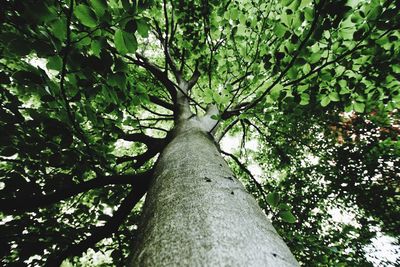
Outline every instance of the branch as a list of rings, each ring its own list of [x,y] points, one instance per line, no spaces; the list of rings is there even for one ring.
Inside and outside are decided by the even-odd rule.
[[[157,138],[148,136],[142,133],[133,133],[131,134],[121,134],[119,137],[119,138],[127,141],[136,142],[140,142],[146,144],[147,147],[157,147],[162,146],[165,144],[166,140],[165,138]]]
[[[61,264],[66,258],[79,255],[95,245],[100,241],[115,232],[128,216],[130,212],[147,191],[149,184],[151,180],[152,171],[148,171],[147,175],[143,175],[142,179],[138,179],[137,182],[132,186],[134,187],[121,203],[121,204],[110,220],[103,226],[97,227],[91,231],[89,236],[88,236],[83,240],[76,244],[71,244],[66,248],[59,251],[53,254],[53,258],[51,256],[45,266],[51,267],[56,266],[60,266]]]
[[[169,55],[168,50],[169,25],[167,9],[166,4],[166,0],[163,0],[163,9],[165,20],[165,37],[164,48],[164,52],[166,57],[165,70],[166,74],[168,71],[168,63],[169,65],[168,58]],[[171,61],[172,63],[172,60]]]
[[[142,154],[135,156],[124,156],[117,158],[116,163],[119,164],[124,163],[130,161],[134,161],[133,165],[131,165],[135,168],[139,168],[145,164],[145,163],[156,155],[161,152],[161,150],[165,147],[159,147],[161,148],[153,149],[148,149],[147,151]]]
[[[236,117],[222,132],[216,139],[217,143],[219,143],[228,131],[233,128],[233,126],[241,119],[238,117]]]
[[[304,47],[314,31],[316,27],[319,16],[318,8],[316,6],[315,16],[312,22],[310,29],[305,37],[299,46],[296,50],[295,54],[284,70],[283,70],[275,81],[267,88],[264,91],[260,96],[256,98],[247,105],[243,110],[244,111],[245,111],[254,107],[276,86],[291,68],[294,65],[295,61],[303,48]],[[230,116],[235,115],[235,113],[230,113],[228,110],[228,114],[230,114]],[[321,5],[324,2],[320,2]]]
[[[174,111],[174,107],[173,104],[171,104],[157,97],[152,95],[148,95],[151,102],[160,106],[169,110]]]
[[[144,68],[154,75],[153,76],[165,86],[174,102],[176,101],[176,90],[175,85],[168,77],[166,73],[156,66],[154,64],[150,63],[148,59],[142,55],[138,53],[135,54],[138,59],[136,59],[128,55],[123,56],[128,59],[135,64]]]
[[[172,117],[175,115],[171,114],[163,114],[152,110],[144,105],[141,105],[141,107],[150,113],[154,115],[156,115],[162,117]]]
[[[191,77],[188,81],[187,83],[188,89],[189,90],[195,85],[197,81],[200,76],[200,73],[198,69],[198,61],[195,68],[195,69]]]
[[[133,167],[135,168],[139,168],[142,166],[149,160],[156,155],[162,151],[167,144],[169,140],[169,138],[168,133],[166,138],[157,138],[149,137],[143,134],[134,134],[130,135],[131,139],[129,140],[142,140],[146,145],[148,149],[142,154],[135,156],[125,156],[117,158],[116,163],[119,164],[130,161],[134,161]]]
[[[0,199],[0,211],[7,213],[15,211],[26,211],[34,209],[39,207],[44,206],[50,205],[73,196],[87,191],[93,189],[105,186],[111,184],[134,184],[139,182],[149,175],[149,171],[143,173],[128,175],[118,175],[99,177],[77,184],[58,189],[58,190],[53,193],[48,194],[44,195],[39,195],[19,197],[11,199]]]
[[[155,21],[156,31],[156,36],[160,41],[164,49],[164,53],[166,61],[166,68],[168,65],[171,69],[178,83],[180,82],[182,75],[182,73],[177,67],[173,60],[169,51],[168,45],[172,43],[172,39],[171,38],[168,42],[168,31],[166,31],[166,36],[167,37],[163,38],[162,33],[162,31],[157,22],[158,21]],[[165,6],[166,5],[165,0],[164,1],[164,15],[168,21],[168,17],[166,13]],[[168,24],[166,24],[166,30],[169,29]]]
[[[357,50],[366,46],[359,46],[360,44],[364,39],[360,40],[353,49],[347,51],[336,58],[330,61],[325,62],[324,64],[310,71],[306,74],[299,78],[295,80],[290,81],[284,84],[284,86],[288,86],[290,85],[297,84],[301,81],[307,78],[313,74],[318,72],[320,71],[327,66],[332,64],[337,63],[345,57],[352,54],[353,53]]]
[[[76,132],[78,136],[82,141],[84,143],[87,150],[90,158],[93,164],[95,163],[94,157],[91,149],[87,139],[83,131],[80,127],[76,120],[70,105],[64,85],[67,69],[67,65],[68,55],[71,48],[71,21],[73,13],[74,1],[70,0],[70,3],[66,20],[66,41],[64,49],[63,47],[62,66],[60,76],[60,90],[62,98],[64,102],[68,118]],[[94,171],[99,174],[97,167],[93,166]]]

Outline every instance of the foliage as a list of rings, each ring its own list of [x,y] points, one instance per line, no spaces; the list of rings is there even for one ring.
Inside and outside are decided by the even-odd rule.
[[[216,135],[220,140],[224,135],[240,136],[242,143],[237,152],[225,154],[232,167],[269,216],[300,262],[308,266],[369,266],[364,249],[378,232],[399,238],[399,175],[400,41],[400,1],[308,0],[258,1],[202,0],[180,1],[127,0],[33,1],[1,0],[0,85],[0,219],[0,249],[3,266],[29,265],[59,262],[69,257],[79,265],[79,256],[89,248],[110,253],[114,265],[122,266],[134,241],[141,196],[145,193],[156,155],[161,152],[177,117],[176,99],[181,81],[186,81],[191,89],[185,95],[197,115],[202,115],[209,104],[217,105],[220,114],[212,116],[219,125]],[[349,212],[355,218],[351,224],[336,222],[331,209]],[[247,166],[255,163],[263,169],[262,177],[255,177]],[[249,140],[258,140],[258,150],[253,152],[245,147]]]

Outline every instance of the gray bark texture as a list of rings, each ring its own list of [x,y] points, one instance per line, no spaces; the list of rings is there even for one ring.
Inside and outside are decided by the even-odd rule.
[[[297,261],[251,195],[246,192],[242,184],[237,180],[220,154],[211,136],[204,129],[203,120],[193,116],[190,120],[180,121],[176,127],[171,141],[161,154],[156,166],[154,178],[147,195],[141,220],[137,245],[133,252],[129,266],[271,266],[298,266]]]

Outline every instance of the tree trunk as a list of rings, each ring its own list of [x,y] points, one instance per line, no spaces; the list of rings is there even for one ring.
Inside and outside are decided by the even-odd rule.
[[[147,195],[139,229],[138,241],[129,266],[280,266],[298,266],[297,262],[286,245],[273,227],[252,196],[246,192],[243,186],[234,176],[219,152],[211,135],[204,131],[201,119],[194,117],[188,120],[180,121],[176,127],[171,141],[161,154],[156,166],[154,177]]]

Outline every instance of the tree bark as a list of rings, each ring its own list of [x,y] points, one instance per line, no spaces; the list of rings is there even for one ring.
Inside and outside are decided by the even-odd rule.
[[[153,180],[147,195],[139,228],[139,236],[129,266],[280,266],[298,266],[297,261],[251,195],[246,192],[242,184],[237,180],[220,154],[212,136],[204,131],[203,120],[196,117],[178,122],[175,128],[171,142],[166,146],[157,163]]]

